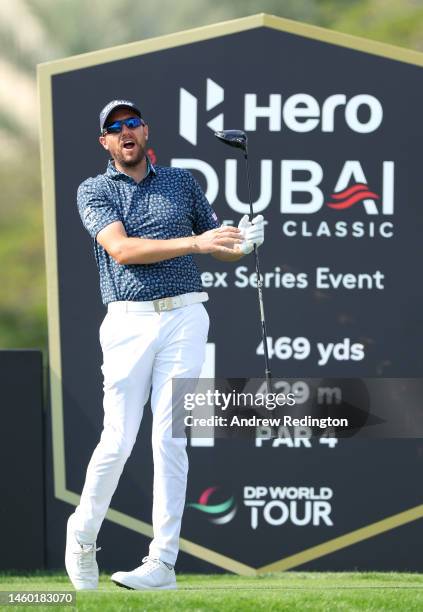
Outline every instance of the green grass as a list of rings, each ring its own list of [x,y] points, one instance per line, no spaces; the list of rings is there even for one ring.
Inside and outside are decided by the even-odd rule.
[[[125,612],[132,610],[154,612],[195,611],[220,612],[293,611],[374,611],[379,610],[385,612],[393,610],[412,612],[423,610],[423,575],[390,573],[310,573],[290,572],[269,574],[254,578],[229,575],[178,575],[178,591],[158,592],[138,592],[122,589],[114,585],[106,575],[101,576],[98,592],[77,592],[77,610]],[[0,591],[33,590],[70,591],[70,584],[64,574],[40,574],[25,576],[0,574]],[[20,606],[14,610],[66,610],[55,606],[44,607],[40,606],[28,607]],[[8,605],[4,610],[13,610]]]

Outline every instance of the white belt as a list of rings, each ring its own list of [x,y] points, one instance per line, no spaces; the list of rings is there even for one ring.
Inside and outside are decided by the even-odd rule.
[[[208,294],[205,292],[193,292],[171,297],[162,298],[151,301],[116,301],[108,304],[108,312],[155,312],[159,313],[164,311],[168,311],[197,303],[208,301]]]

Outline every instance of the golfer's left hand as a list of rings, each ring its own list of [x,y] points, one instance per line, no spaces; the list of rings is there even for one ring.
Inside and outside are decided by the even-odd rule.
[[[244,240],[239,246],[238,248],[245,254],[251,253],[254,248],[254,243],[258,248],[264,241],[264,219],[262,215],[258,215],[250,222],[247,215],[244,215],[237,226],[241,231],[242,236]]]

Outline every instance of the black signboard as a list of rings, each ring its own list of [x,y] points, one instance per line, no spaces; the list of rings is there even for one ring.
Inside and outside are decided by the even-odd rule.
[[[137,101],[150,128],[150,156],[153,163],[188,168],[199,181],[222,223],[236,224],[249,207],[243,155],[214,139],[213,131],[237,127],[248,133],[254,209],[266,218],[266,240],[260,251],[271,366],[276,377],[300,383],[306,378],[421,378],[423,371],[423,288],[419,278],[418,256],[422,232],[420,149],[422,140],[423,55],[262,15],[48,64],[40,68],[45,209],[48,263],[54,480],[56,498],[76,506],[90,456],[98,440],[102,423],[102,384],[98,329],[105,312],[101,302],[91,239],[83,228],[76,207],[76,188],[85,178],[104,172],[107,160],[98,142],[98,111],[112,98],[128,98]],[[192,440],[189,450],[191,468],[182,535],[180,567],[195,571],[219,567],[244,574],[301,566],[316,569],[423,569],[416,536],[423,513],[423,499],[419,486],[422,443],[418,440],[299,439],[291,430],[268,440],[221,440],[211,436]],[[262,377],[264,370],[253,255],[231,265],[199,256],[211,325],[204,377]],[[151,474],[144,469],[151,464],[147,418],[107,517],[122,528],[112,532],[117,538],[124,528],[148,537],[151,532]],[[401,531],[407,539],[395,559],[385,555],[383,542],[393,542]],[[115,547],[109,546],[103,562],[112,567],[118,557]],[[145,551],[142,537],[134,542],[134,561]]]

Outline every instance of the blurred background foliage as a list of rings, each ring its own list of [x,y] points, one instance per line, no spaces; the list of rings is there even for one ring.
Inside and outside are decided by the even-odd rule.
[[[423,0],[157,0],[153,3],[135,0],[4,0],[0,0],[0,260],[0,348],[38,347],[47,350],[46,296],[39,150],[38,146],[36,64],[43,62],[216,22],[264,12],[418,50],[423,50]]]

